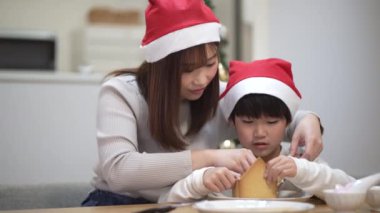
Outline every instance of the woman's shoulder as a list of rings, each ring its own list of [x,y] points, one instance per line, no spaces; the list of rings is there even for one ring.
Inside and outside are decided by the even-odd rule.
[[[134,92],[139,91],[138,86],[136,79],[137,78],[133,75],[119,75],[121,76],[116,76],[109,79],[105,81],[102,85],[102,87],[110,87],[114,88],[119,91],[125,91]]]
[[[116,76],[108,78],[107,80],[103,82],[103,86],[106,85],[110,85],[127,84],[125,85],[132,84],[136,84],[136,76],[134,75],[126,74],[124,75]]]
[[[123,75],[119,76],[113,77],[104,82],[101,87],[101,94],[106,95],[116,96],[120,96],[124,99],[129,102],[134,102],[138,103],[144,100],[144,99],[141,93],[135,76],[133,75]]]
[[[100,91],[99,96],[103,97],[102,100],[115,100],[122,101],[119,103],[128,103],[128,106],[132,108],[132,110],[136,113],[140,110],[142,106],[145,102],[145,100],[141,93],[137,83],[135,75],[123,75],[119,76],[113,77],[105,81],[102,85]]]

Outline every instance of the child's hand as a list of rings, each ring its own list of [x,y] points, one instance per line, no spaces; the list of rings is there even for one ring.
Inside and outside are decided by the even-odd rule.
[[[256,159],[252,152],[248,149],[243,148],[241,149],[224,149],[216,150],[216,154],[214,162],[214,166],[217,167],[225,167],[238,173],[242,174],[250,168],[250,167]]]
[[[267,162],[266,170],[264,176],[265,179],[269,182],[276,182],[286,177],[294,177],[297,173],[297,169],[296,165],[294,161],[291,157],[281,155]]]
[[[226,190],[232,188],[236,181],[240,179],[240,174],[230,170],[225,167],[214,167],[216,168],[211,168],[206,170],[203,177],[203,182],[206,188],[213,192],[221,192]]]

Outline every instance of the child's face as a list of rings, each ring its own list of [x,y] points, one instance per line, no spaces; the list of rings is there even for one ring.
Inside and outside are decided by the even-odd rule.
[[[267,161],[279,155],[280,151],[281,151],[280,144],[281,143],[285,133],[285,128],[287,127],[287,123],[285,118],[278,118],[272,117],[262,116],[258,119],[244,116],[235,116],[235,126],[238,136],[239,140],[243,147],[251,150],[256,157],[260,157]]]

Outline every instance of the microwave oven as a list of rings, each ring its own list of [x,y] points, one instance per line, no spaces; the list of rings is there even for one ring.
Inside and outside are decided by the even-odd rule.
[[[13,70],[23,70],[54,71],[56,67],[56,37],[53,32],[37,30],[0,30],[0,69]]]

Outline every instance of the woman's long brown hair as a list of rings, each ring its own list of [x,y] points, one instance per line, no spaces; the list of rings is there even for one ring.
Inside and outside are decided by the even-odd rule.
[[[181,133],[179,121],[180,114],[181,97],[180,93],[181,89],[181,76],[183,72],[189,72],[195,69],[206,65],[208,61],[207,50],[207,46],[218,55],[218,43],[212,43],[210,44],[203,44],[173,53],[162,59],[153,63],[143,63],[138,69],[130,69],[118,70],[111,73],[107,76],[116,76],[126,74],[135,74],[136,76],[139,88],[145,99],[148,105],[150,130],[152,137],[158,141],[163,147],[172,150],[184,150],[188,144],[185,137],[190,137],[199,132],[206,122],[214,116],[217,108],[219,92],[219,81],[217,73],[206,89],[203,95],[198,100],[190,101],[190,110],[191,116],[190,127],[185,135]]]

